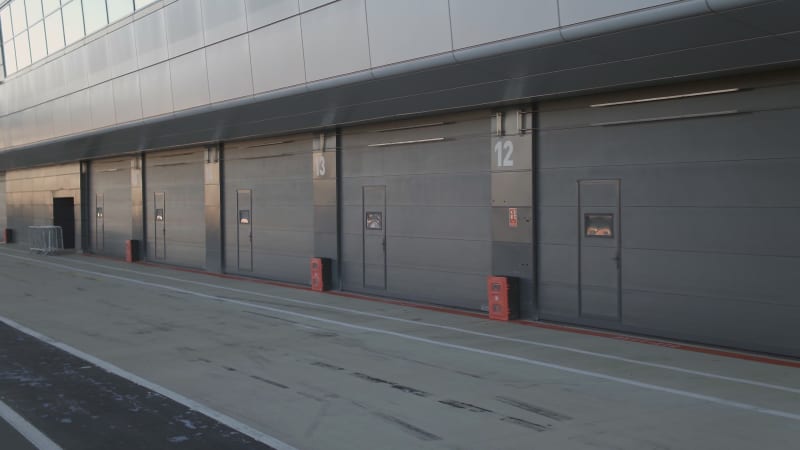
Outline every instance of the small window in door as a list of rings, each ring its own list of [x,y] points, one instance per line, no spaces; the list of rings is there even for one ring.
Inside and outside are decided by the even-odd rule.
[[[155,210],[155,218],[157,222],[163,222],[164,220],[164,209],[160,208],[159,208]]]
[[[250,212],[249,210],[240,210],[239,213],[239,223],[242,224],[250,224],[251,217]]]
[[[101,207],[97,207],[96,210],[96,217],[99,218],[103,218],[104,216],[103,208]]]
[[[614,219],[613,214],[584,214],[584,232],[586,237],[591,237],[612,238],[614,235]]]
[[[372,230],[382,230],[383,226],[382,225],[382,212],[366,212],[366,221],[365,225],[367,229]]]

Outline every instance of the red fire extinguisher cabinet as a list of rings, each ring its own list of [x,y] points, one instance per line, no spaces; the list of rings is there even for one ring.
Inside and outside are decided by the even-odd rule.
[[[311,288],[315,291],[325,291],[331,289],[331,259],[327,258],[312,258],[310,263],[311,275]]]
[[[489,318],[493,320],[500,320],[505,321],[519,319],[519,279],[515,277],[495,276],[489,276],[487,282],[488,304]]]

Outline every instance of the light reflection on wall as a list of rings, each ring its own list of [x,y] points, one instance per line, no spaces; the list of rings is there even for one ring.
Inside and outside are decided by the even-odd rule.
[[[113,23],[152,3],[157,0],[13,0],[0,9],[0,35],[2,38],[3,62],[6,77],[85,37],[106,27],[109,23]]]

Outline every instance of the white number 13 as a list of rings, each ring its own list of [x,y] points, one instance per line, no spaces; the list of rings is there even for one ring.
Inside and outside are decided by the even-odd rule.
[[[494,151],[496,154],[496,161],[498,167],[514,167],[514,162],[512,158],[514,148],[512,141],[498,141],[494,147]]]

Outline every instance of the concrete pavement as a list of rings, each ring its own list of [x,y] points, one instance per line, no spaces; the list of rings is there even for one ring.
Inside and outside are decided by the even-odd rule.
[[[268,285],[74,255],[41,258],[9,245],[0,249],[0,316],[201,404],[213,411],[297,448],[320,449],[384,448],[601,449],[789,449],[800,440],[800,369],[518,325]]]

